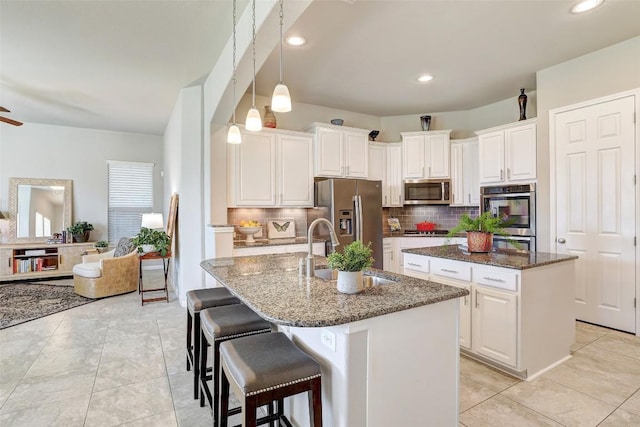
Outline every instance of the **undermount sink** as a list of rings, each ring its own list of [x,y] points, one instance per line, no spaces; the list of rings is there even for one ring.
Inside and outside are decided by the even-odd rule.
[[[398,283],[396,281],[380,277],[374,276],[364,273],[363,277],[364,287],[369,287],[383,285],[394,284]],[[329,281],[333,281],[337,280],[338,271],[331,269],[315,269],[315,277],[325,280]]]

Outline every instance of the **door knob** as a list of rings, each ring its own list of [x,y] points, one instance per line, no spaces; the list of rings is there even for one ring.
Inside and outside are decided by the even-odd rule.
[[[563,238],[558,238],[557,241],[559,244],[563,244],[567,241]]]

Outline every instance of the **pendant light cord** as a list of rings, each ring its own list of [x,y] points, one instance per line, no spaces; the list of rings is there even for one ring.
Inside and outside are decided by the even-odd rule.
[[[282,85],[283,81],[283,15],[284,17],[283,10],[283,1],[285,0],[280,0],[280,10],[279,14],[280,22],[280,82]]]
[[[236,5],[237,1],[233,0],[233,62],[233,107],[233,125],[237,124],[236,123],[236,86],[237,82],[236,69],[236,13]]]
[[[252,107],[255,108],[255,82],[256,68],[255,63],[256,51],[255,47],[256,35],[256,15],[255,10],[256,4],[256,0],[253,0],[252,5],[252,21],[253,19],[252,28],[252,49],[253,69],[253,73],[252,96]]]

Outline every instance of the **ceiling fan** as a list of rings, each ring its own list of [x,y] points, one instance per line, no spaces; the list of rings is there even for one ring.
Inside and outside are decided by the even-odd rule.
[[[24,123],[14,120],[1,116],[0,117],[0,121],[3,122],[16,126],[20,126]],[[1,106],[0,107],[0,112],[4,113],[8,113],[11,111]]]

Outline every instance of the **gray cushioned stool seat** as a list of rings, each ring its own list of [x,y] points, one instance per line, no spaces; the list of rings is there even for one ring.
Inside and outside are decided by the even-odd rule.
[[[187,303],[187,339],[186,343],[187,351],[187,359],[186,363],[188,372],[193,365],[194,377],[193,385],[194,395],[194,399],[198,399],[199,395],[200,337],[200,311],[207,308],[221,306],[237,304],[241,304],[240,300],[233,296],[227,288],[221,287],[213,288],[191,290],[186,293]]]
[[[235,339],[222,343],[220,347],[221,356],[229,369],[229,373],[246,396],[270,390],[286,385],[308,380],[321,375],[320,366],[315,360],[301,350],[283,333],[279,332]]]
[[[235,304],[239,304],[241,301],[234,297],[226,288],[221,287],[217,288],[213,288],[193,290],[186,292],[187,302],[187,307],[192,313],[200,311],[207,308]]]

